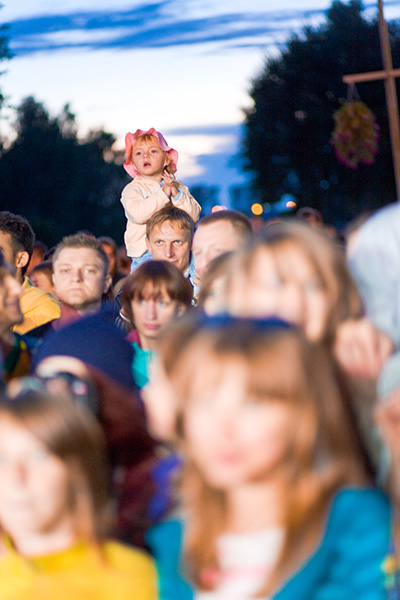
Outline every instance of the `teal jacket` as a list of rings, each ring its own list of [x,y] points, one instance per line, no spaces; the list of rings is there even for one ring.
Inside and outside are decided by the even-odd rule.
[[[300,567],[273,597],[273,600],[385,600],[384,578],[382,565],[389,546],[391,514],[389,502],[385,495],[375,489],[345,489],[336,495],[332,503],[324,536],[318,548]],[[154,555],[159,573],[160,587],[160,600],[193,600],[193,592],[185,578],[181,555],[181,544],[183,529],[182,523],[177,520],[163,521],[149,531],[147,541]]]

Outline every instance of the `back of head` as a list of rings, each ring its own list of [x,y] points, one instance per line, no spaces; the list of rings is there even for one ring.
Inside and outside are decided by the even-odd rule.
[[[32,255],[35,241],[35,235],[31,226],[25,218],[7,211],[0,211],[0,232],[10,235],[13,252],[14,256],[21,251],[27,252],[29,256],[29,260]],[[28,262],[22,270],[23,274],[25,273],[29,263],[29,261]]]

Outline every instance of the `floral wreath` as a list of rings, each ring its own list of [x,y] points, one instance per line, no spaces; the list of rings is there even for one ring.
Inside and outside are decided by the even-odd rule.
[[[330,140],[335,149],[335,154],[338,160],[347,167],[352,169],[356,169],[360,163],[371,165],[375,162],[375,158],[378,148],[378,142],[380,134],[380,128],[372,111],[362,101],[353,99],[348,101],[339,109],[334,114],[335,127]]]

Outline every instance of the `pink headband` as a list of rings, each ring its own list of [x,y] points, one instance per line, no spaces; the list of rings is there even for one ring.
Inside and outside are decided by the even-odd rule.
[[[139,129],[133,134],[128,132],[125,137],[126,155],[126,161],[123,166],[129,175],[133,178],[139,175],[132,162],[132,147],[138,138],[144,135],[150,135],[155,137],[158,139],[161,149],[169,154],[170,158],[169,170],[172,172],[176,172],[177,168],[177,164],[179,156],[177,151],[169,146],[162,134],[157,131],[153,128],[145,131]]]

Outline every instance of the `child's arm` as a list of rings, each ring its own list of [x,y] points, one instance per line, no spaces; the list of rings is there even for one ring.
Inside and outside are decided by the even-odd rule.
[[[170,198],[174,205],[188,213],[192,217],[195,222],[198,220],[200,213],[201,207],[195,199],[191,194],[188,187],[178,181],[174,181],[176,191],[177,189],[177,193],[174,197],[173,193]]]
[[[152,188],[139,187],[134,180],[123,189],[121,197],[121,202],[124,208],[127,219],[131,222],[138,224],[145,224],[152,215],[166,205],[170,200],[159,184],[157,184]]]

